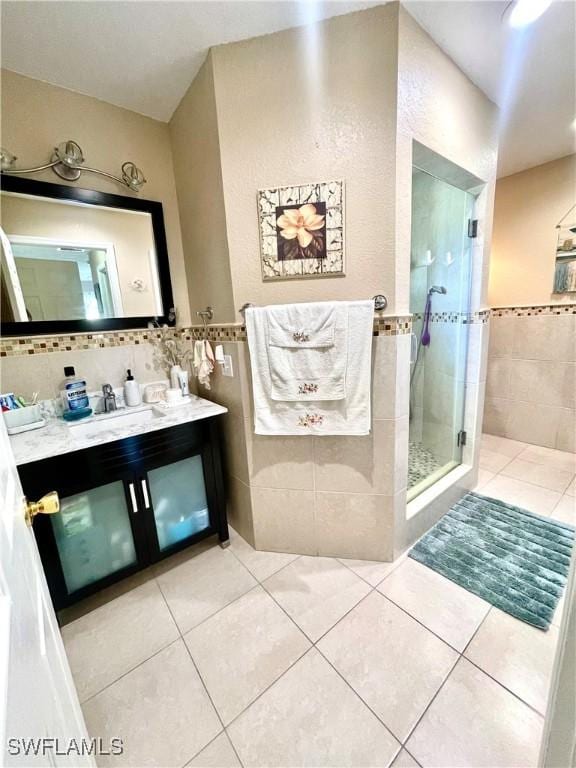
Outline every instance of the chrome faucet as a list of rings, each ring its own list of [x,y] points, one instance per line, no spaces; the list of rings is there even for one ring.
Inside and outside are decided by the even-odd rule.
[[[116,396],[113,390],[112,385],[108,384],[104,384],[102,388],[103,396],[104,408],[104,412],[108,413],[117,410]]]

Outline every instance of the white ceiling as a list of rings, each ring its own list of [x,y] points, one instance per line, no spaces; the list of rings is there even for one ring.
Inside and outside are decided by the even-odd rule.
[[[184,2],[96,0],[39,2],[26,0],[3,0],[2,5],[2,66],[17,72],[96,97],[167,122],[200,67],[210,46],[269,33],[377,4],[373,2],[334,0],[330,2],[229,0],[212,2]],[[575,136],[572,124],[576,116],[575,95],[575,4],[570,0],[556,0],[544,16],[523,33],[513,33],[501,18],[507,3],[494,0],[406,0],[407,9],[478,86],[502,108],[501,141],[499,175],[506,175],[573,152]]]
[[[283,1],[257,2],[247,0],[183,1],[84,0],[73,2],[61,1],[10,0],[2,3],[2,65],[19,73],[78,91],[163,121],[168,121],[200,68],[211,46],[258,36],[367,7],[371,2],[338,2],[316,3]]]
[[[513,30],[501,17],[509,3],[491,0],[467,0],[455,2],[444,0],[407,0],[404,4],[407,9],[443,49],[460,67],[501,109],[499,164],[499,176],[505,176],[575,152],[576,84],[576,4],[570,0],[555,0],[549,9],[531,26],[522,30]]]

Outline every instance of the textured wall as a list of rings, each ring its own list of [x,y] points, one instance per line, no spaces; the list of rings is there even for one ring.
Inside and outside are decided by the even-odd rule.
[[[214,310],[214,322],[233,322],[234,312],[221,173],[220,150],[213,78],[213,56],[211,52],[170,121],[170,134],[175,161],[174,165],[191,311],[194,322],[196,311],[210,305]]]
[[[259,304],[311,300],[364,298],[382,292],[394,297],[394,174],[398,4],[392,4],[336,18],[314,25],[215,48],[213,56],[231,272],[236,309],[247,301]],[[262,283],[256,203],[257,189],[340,178],[345,180],[346,210],[346,277]]]
[[[575,202],[576,176],[576,154],[575,154],[497,180],[496,189],[489,294],[490,305],[495,307],[568,301],[574,301],[574,294],[552,294],[557,238],[556,225]]]
[[[188,297],[168,125],[84,95],[19,75],[2,69],[1,118],[2,145],[16,155],[23,166],[39,165],[48,160],[53,147],[69,138],[76,140],[84,151],[88,165],[118,174],[123,161],[130,160],[143,170],[147,183],[138,197],[162,202],[163,206],[174,298],[182,325],[190,322]],[[95,175],[86,175],[75,185],[117,194],[133,195],[114,181]],[[53,183],[64,183],[50,169],[34,177]]]
[[[410,284],[410,251],[412,144],[414,139],[487,184],[479,199],[476,215],[479,220],[479,236],[473,258],[474,270],[471,309],[475,311],[485,306],[486,302],[492,218],[492,207],[497,155],[497,108],[464,74],[401,6],[399,14],[398,121],[396,164],[397,183],[396,190],[397,212],[396,229],[397,311],[404,312],[409,307]]]

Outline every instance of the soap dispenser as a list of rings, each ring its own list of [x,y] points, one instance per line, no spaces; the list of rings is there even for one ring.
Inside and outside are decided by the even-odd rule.
[[[124,393],[124,398],[126,405],[132,407],[140,405],[142,401],[141,396],[140,387],[132,374],[130,368],[127,371],[127,377],[123,387]]]

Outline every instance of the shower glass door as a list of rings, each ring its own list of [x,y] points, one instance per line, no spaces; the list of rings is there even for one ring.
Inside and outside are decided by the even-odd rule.
[[[468,237],[468,221],[472,218],[474,198],[471,194],[417,168],[412,170],[411,286],[410,309],[413,316],[410,392],[409,460],[408,500],[413,498],[461,463],[465,384],[468,325],[465,321],[469,310],[471,255],[471,241]]]

